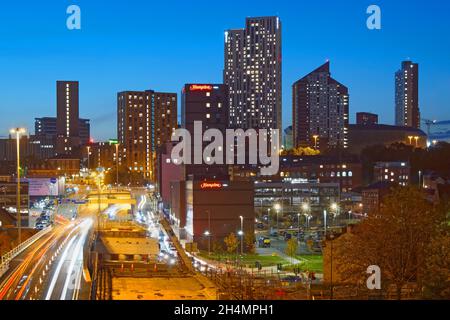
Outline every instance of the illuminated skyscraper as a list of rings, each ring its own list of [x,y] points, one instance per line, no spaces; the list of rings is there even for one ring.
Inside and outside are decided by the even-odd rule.
[[[124,165],[131,171],[142,173],[144,178],[153,181],[156,179],[155,165],[156,161],[156,149],[170,140],[173,131],[177,126],[177,97],[176,93],[161,93],[150,90],[147,91],[127,91],[118,93],[118,141],[120,145],[120,152],[119,161],[121,165]]]
[[[317,146],[320,150],[331,148],[348,148],[349,107],[349,100],[348,89],[343,85],[331,77],[329,62],[327,62],[321,66],[293,84],[293,139],[294,146]]]
[[[231,128],[279,129],[281,140],[282,116],[282,86],[281,67],[282,63],[281,38],[281,23],[278,17],[255,17],[246,19],[246,29],[229,30],[225,32],[224,71],[224,83],[229,87],[229,124]]]
[[[419,65],[410,61],[403,61],[401,69],[396,72],[395,77],[395,110],[396,108],[395,118],[397,126],[406,126],[420,129],[419,91],[418,87],[419,71]]]
[[[56,131],[57,135],[56,140],[56,150],[57,154],[64,154],[71,153],[73,148],[79,147],[81,143],[79,128],[79,85],[78,81],[57,81],[57,114]]]

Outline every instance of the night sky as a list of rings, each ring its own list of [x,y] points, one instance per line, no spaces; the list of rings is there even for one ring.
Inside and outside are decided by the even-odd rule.
[[[379,112],[381,123],[394,123],[394,75],[402,60],[409,59],[420,64],[420,105],[423,118],[443,120],[450,120],[450,2],[441,0],[413,1],[402,0],[340,1],[331,0],[213,1],[148,1],[61,0],[57,1],[14,1],[3,1],[0,10],[0,136],[6,136],[10,127],[24,126],[34,133],[34,117],[56,116],[56,80],[80,80],[80,116],[91,119],[91,135],[98,141],[116,136],[116,95],[119,91],[152,89],[157,91],[180,92],[184,83],[217,83],[222,81],[224,34],[225,29],[244,28],[246,16],[279,15],[283,25],[283,128],[291,124],[291,84],[329,59],[331,63],[332,77],[349,87],[351,122],[355,117],[355,111]],[[371,31],[366,28],[366,8],[371,4],[380,5],[382,12],[382,29]],[[66,27],[66,8],[73,3],[79,5],[82,13],[81,30],[70,31]]]

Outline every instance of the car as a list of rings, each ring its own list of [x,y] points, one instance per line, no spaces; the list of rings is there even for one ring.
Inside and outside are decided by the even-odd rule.
[[[284,240],[286,241],[291,239],[292,238],[292,234],[290,233],[285,233],[284,236]]]
[[[287,282],[292,283],[296,283],[301,281],[301,277],[292,275],[288,275],[288,276],[282,278],[281,280]]]
[[[273,230],[270,234],[271,237],[278,237],[278,232],[274,231]]]

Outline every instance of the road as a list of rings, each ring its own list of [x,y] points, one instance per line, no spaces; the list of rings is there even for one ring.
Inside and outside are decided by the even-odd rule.
[[[75,205],[69,206],[58,207],[58,213],[66,217],[62,219],[55,219],[56,223],[51,230],[30,246],[10,262],[10,267],[0,280],[0,300],[70,300],[88,297],[80,297],[81,291],[90,280],[88,274],[84,272],[84,250],[90,236],[94,221],[92,217],[95,212],[94,209],[86,208],[80,212],[78,217],[71,220],[73,212],[78,210]]]

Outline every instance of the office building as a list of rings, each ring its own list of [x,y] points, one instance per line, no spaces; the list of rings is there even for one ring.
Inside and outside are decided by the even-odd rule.
[[[395,73],[395,120],[397,126],[405,126],[420,129],[419,91],[419,65],[410,61],[403,61],[401,65],[401,69]]]
[[[177,126],[177,95],[174,93],[162,93],[151,90],[145,91],[127,91],[118,93],[118,141],[120,145],[120,154],[119,159],[120,165],[124,165],[131,171],[141,173],[144,178],[151,181],[155,181],[156,177],[156,154],[157,148],[170,140],[173,132]]]
[[[349,96],[347,87],[346,87],[331,77],[330,70],[330,63],[327,62],[293,84],[293,142],[295,147],[315,147],[321,150],[321,151],[334,148],[348,148],[349,103]]]
[[[281,146],[282,120],[282,57],[281,44],[282,40],[280,19],[276,17],[255,17],[246,19],[246,27],[242,29],[229,30],[225,32],[224,65],[224,83],[229,89],[229,127],[247,129],[251,128],[258,129],[278,129],[280,134],[280,144]]]

